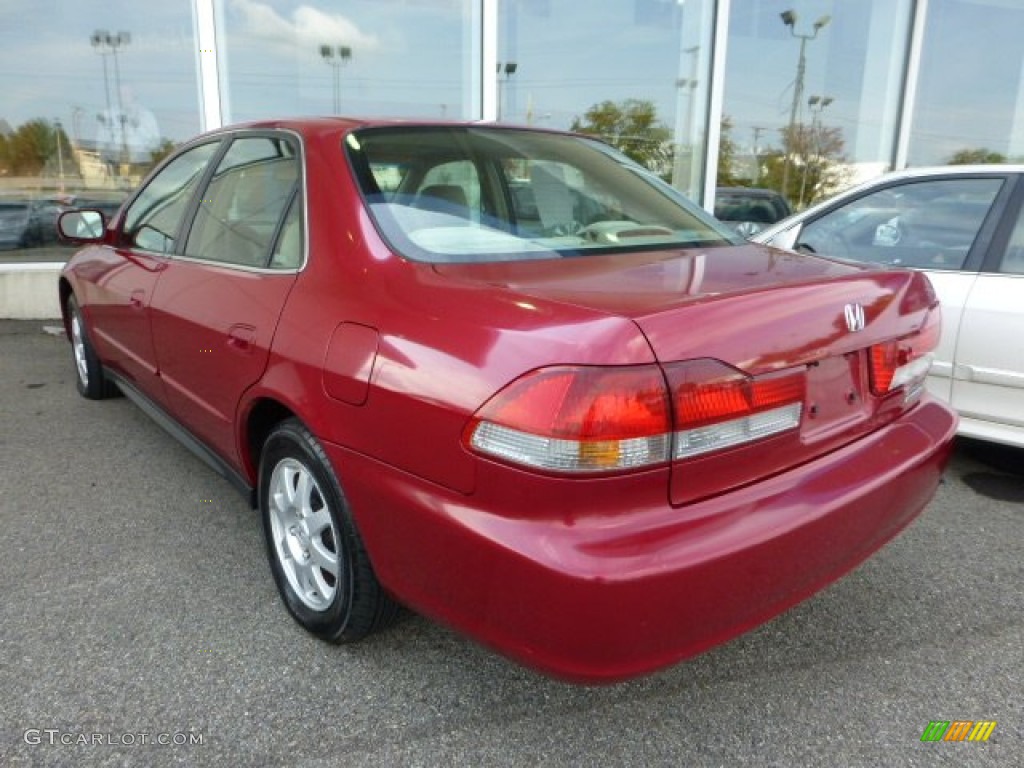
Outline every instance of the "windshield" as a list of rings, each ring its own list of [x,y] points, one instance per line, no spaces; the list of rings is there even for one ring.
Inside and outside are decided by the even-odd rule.
[[[727,245],[737,241],[704,212],[632,162],[596,142],[567,135],[489,127],[430,127],[367,128],[346,136],[346,150],[373,219],[382,234],[399,253],[411,259],[430,262],[484,262],[583,256],[624,250]]]

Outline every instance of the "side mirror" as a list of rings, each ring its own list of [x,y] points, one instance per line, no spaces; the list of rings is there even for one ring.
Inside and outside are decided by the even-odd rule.
[[[82,210],[66,211],[60,214],[58,221],[58,231],[61,241],[73,244],[98,243],[104,239],[105,220],[103,215],[99,210]]]

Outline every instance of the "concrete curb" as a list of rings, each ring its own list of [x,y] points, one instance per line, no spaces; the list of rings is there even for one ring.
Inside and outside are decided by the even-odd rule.
[[[60,262],[42,262],[38,263],[24,263],[0,264],[0,319],[55,319],[61,316],[57,288],[58,276],[64,264]]]

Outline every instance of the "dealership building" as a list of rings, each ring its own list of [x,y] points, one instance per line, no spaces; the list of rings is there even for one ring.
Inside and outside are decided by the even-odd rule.
[[[724,172],[732,183],[779,187],[778,173],[797,178],[815,155],[844,170],[838,181],[845,184],[892,169],[973,160],[1020,161],[1024,154],[1024,7],[1022,0],[329,0],[164,0],[158,4],[121,0],[9,0],[0,32],[0,201],[95,200],[116,204],[171,147],[204,130],[261,118],[328,114],[444,120],[493,120],[549,128],[588,127],[614,142],[627,139],[656,146],[660,172],[689,197],[710,208]],[[651,119],[647,122],[617,120],[639,105]],[[798,203],[807,203],[830,190],[813,187]],[[48,245],[41,234],[14,252]]]

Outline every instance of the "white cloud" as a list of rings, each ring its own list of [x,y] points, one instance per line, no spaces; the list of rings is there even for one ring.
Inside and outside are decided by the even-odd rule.
[[[379,45],[378,37],[363,32],[350,20],[339,14],[331,14],[309,5],[301,5],[292,11],[290,19],[284,17],[267,4],[253,0],[232,0],[232,5],[244,18],[244,32],[259,39],[291,48],[298,48],[316,52],[321,44],[344,45],[363,51],[376,49]]]

